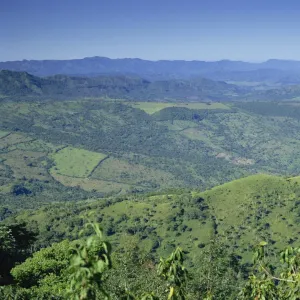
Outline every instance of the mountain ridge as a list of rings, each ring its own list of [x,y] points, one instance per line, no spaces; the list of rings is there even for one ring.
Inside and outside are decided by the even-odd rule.
[[[245,72],[266,69],[270,69],[300,73],[300,61],[288,60],[272,59],[259,63],[229,60],[212,61],[190,60],[159,60],[155,61],[136,58],[121,58],[113,59],[105,57],[96,56],[92,57],[86,57],[81,59],[43,60],[24,60],[0,62],[0,69],[8,69],[14,71],[25,71],[40,76],[49,76],[57,74],[74,75],[84,75],[89,76],[93,74],[123,73],[121,74],[132,73],[143,77],[148,76],[153,78],[159,76],[166,78],[188,78],[192,76],[197,76],[201,75],[205,77],[210,73],[217,72],[234,72],[241,71]]]
[[[118,98],[132,100],[156,100],[173,99],[216,100],[216,99],[223,100],[235,95],[242,91],[242,88],[220,81],[215,81],[203,78],[197,78],[188,81],[175,79],[171,80],[149,81],[140,77],[120,75],[114,76],[84,77],[57,75],[43,78],[32,75],[27,72],[21,72],[2,70],[0,73],[0,95],[5,96],[51,96],[74,97],[93,97]]]

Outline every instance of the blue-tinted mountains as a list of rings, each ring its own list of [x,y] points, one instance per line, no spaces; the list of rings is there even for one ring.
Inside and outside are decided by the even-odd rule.
[[[179,79],[185,79],[199,76],[215,80],[242,81],[261,81],[285,83],[300,83],[300,61],[278,60],[274,59],[259,63],[253,63],[238,61],[223,60],[214,62],[198,61],[189,61],[179,60],[173,61],[169,60],[153,61],[138,59],[131,59],[127,58],[121,59],[111,59],[104,57],[91,57],[89,58],[66,60],[28,60],[18,61],[0,62],[0,69],[6,69],[16,71],[24,71],[37,76],[51,76],[56,74],[60,74],[82,76],[117,75],[133,75],[152,80]]]

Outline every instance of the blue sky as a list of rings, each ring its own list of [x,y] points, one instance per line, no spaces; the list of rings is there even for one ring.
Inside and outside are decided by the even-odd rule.
[[[300,1],[238,0],[219,1],[215,0],[182,0],[21,0],[0,0],[0,61],[28,59],[64,59],[81,58],[91,56],[105,56],[113,58],[136,57],[153,60],[163,59],[214,60],[226,59],[252,61],[262,61],[270,58],[293,59],[300,60]]]

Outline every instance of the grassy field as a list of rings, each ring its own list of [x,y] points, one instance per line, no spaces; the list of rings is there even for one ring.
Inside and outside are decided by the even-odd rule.
[[[56,146],[50,143],[45,142],[41,140],[31,140],[33,141],[24,142],[10,146],[8,149],[9,150],[15,150],[13,149],[28,151],[42,152],[51,153],[57,150],[63,146]]]
[[[29,151],[16,150],[1,154],[0,157],[4,159],[4,163],[10,167],[13,172],[16,179],[20,179],[24,178],[31,179],[48,180],[49,176],[47,170],[45,166],[46,153]]]
[[[123,183],[117,183],[117,182],[101,180],[89,178],[77,178],[60,175],[54,171],[51,173],[55,180],[59,181],[61,183],[66,186],[73,187],[79,186],[83,189],[87,191],[91,191],[96,190],[94,191],[100,192],[104,194],[108,194],[112,193],[117,194],[128,193],[130,190],[130,185]]]
[[[3,149],[13,145],[25,142],[32,140],[32,138],[28,137],[24,136],[26,135],[16,134],[14,133],[0,139],[0,149]]]
[[[215,109],[229,109],[229,107],[221,103],[174,103],[154,102],[139,102],[129,103],[131,102],[127,103],[127,104],[135,108],[138,108],[145,111],[146,113],[151,114],[152,114],[161,110],[165,108],[172,107],[183,107],[191,109],[199,109],[197,110],[206,109],[212,110]]]
[[[10,133],[5,131],[0,131],[0,139],[4,137]]]
[[[98,164],[102,160],[107,156],[101,153],[93,152],[82,149],[75,148],[71,147],[67,147],[53,154],[52,157],[56,165],[51,169],[51,172],[55,171],[55,173],[72,177],[87,178],[93,170]]]
[[[276,241],[276,248],[281,249],[288,243],[288,241],[297,235],[295,203],[296,196],[295,191],[299,190],[299,186],[295,185],[283,178],[274,176],[261,174],[237,180],[231,182],[214,188],[201,194],[203,198],[208,200],[215,215],[217,220],[218,232],[229,240],[234,240],[237,236],[241,236],[235,242],[239,247],[241,253],[249,254],[249,244],[255,244],[262,240],[272,240]]]
[[[160,170],[152,168],[147,167],[139,164],[130,163],[123,160],[118,159],[110,157],[101,163],[95,170],[91,178],[113,181],[130,185],[150,187],[157,188],[155,187],[177,186],[179,183],[179,181],[175,179],[173,175],[167,172]]]

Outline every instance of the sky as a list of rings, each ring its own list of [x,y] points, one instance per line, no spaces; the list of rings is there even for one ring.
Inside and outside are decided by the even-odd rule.
[[[113,58],[123,58],[127,57],[154,60],[166,59],[173,60],[202,60],[211,61],[224,59],[249,61],[258,62],[273,58],[300,60],[300,0],[280,0],[218,0],[107,0],[0,0],[0,61],[31,59],[70,59],[97,56],[103,56]]]

